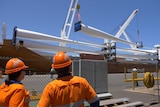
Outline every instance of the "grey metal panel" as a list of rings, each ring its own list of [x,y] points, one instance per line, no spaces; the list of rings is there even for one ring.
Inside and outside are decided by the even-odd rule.
[[[87,79],[90,84],[91,84],[94,89],[96,88],[95,85],[96,87],[95,82],[94,79],[95,81],[95,77],[94,74],[95,76],[94,67],[94,62],[93,61],[85,60],[81,60],[81,76]]]
[[[103,61],[97,61],[99,62],[95,62],[95,80],[96,78],[95,82],[96,86],[96,91],[97,93],[101,93],[108,92],[108,74],[107,70],[108,72],[107,62]]]
[[[73,71],[73,75],[81,76],[82,77],[86,78],[93,88],[95,89],[96,93],[101,93],[108,92],[108,70],[107,63],[106,61],[98,60],[84,60],[80,59],[82,60],[77,60],[73,61],[73,67],[72,65],[73,69],[72,67]],[[81,66],[80,68],[78,67]]]
[[[77,60],[73,60],[72,65],[72,74],[76,76],[79,76],[79,61]]]

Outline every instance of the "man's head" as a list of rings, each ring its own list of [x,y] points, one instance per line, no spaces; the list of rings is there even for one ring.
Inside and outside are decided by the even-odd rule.
[[[54,55],[53,60],[52,68],[54,68],[57,73],[58,70],[58,72],[63,74],[68,73],[69,69],[70,71],[70,66],[72,63],[72,61],[69,56],[67,56],[65,52],[60,51],[58,52]]]
[[[23,61],[17,58],[13,58],[9,60],[6,64],[5,70],[5,74],[7,74],[9,79],[12,80],[16,80],[20,81],[24,79],[25,71],[26,67],[27,68],[29,67],[25,65]]]

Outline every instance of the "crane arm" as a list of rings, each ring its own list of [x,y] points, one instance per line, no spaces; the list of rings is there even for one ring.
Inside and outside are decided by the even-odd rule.
[[[137,14],[138,10],[137,8],[136,10],[134,10],[125,22],[121,27],[120,29],[115,36],[116,37],[118,37],[119,38],[123,32],[127,27],[136,14]]]

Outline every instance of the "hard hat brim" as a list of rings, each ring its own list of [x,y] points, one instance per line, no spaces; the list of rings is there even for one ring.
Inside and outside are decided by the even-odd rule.
[[[20,71],[24,69],[27,69],[29,67],[27,66],[23,66],[21,67],[9,70],[5,70],[5,74],[10,74]]]
[[[71,65],[72,61],[70,59],[68,62],[60,64],[52,64],[52,68],[57,69],[66,67],[70,65]]]

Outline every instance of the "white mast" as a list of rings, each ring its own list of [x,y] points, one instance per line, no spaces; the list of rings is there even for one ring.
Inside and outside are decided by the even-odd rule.
[[[72,26],[73,21],[74,19],[75,13],[77,8],[78,0],[71,0],[70,6],[68,12],[64,25],[62,30],[61,31],[61,38],[64,39],[68,39],[69,37]],[[59,46],[66,46],[66,43],[62,42],[60,42]]]
[[[2,28],[2,40],[0,44],[4,45],[3,44],[4,39],[6,39],[6,23],[3,23]]]

